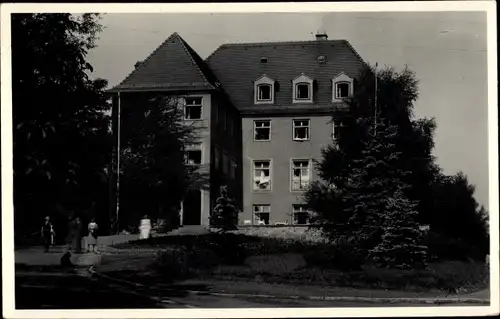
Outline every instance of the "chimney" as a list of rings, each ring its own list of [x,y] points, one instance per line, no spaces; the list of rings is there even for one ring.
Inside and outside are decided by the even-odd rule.
[[[328,39],[328,36],[325,31],[321,31],[316,34],[316,40],[319,41],[324,41]]]

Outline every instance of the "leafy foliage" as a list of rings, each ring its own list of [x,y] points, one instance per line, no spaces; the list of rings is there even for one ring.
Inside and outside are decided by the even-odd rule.
[[[199,140],[199,133],[201,128],[183,121],[183,109],[177,97],[152,94],[145,94],[135,97],[134,103],[123,109],[122,129],[122,164],[120,172],[121,179],[120,198],[120,205],[123,209],[120,215],[120,222],[122,226],[128,223],[136,224],[141,215],[147,214],[153,218],[161,218],[173,223],[178,214],[180,201],[190,189],[198,189],[206,185],[207,177],[203,167],[192,165],[187,165],[185,161],[185,149]]]
[[[37,229],[43,215],[52,214],[56,224],[64,223],[68,211],[90,209],[106,212],[107,198],[107,166],[110,154],[109,117],[105,113],[110,107],[104,92],[107,82],[101,79],[93,80],[88,77],[93,68],[86,60],[87,52],[94,47],[100,27],[98,14],[85,14],[78,16],[67,14],[12,14],[12,44],[14,168],[14,195],[16,236]]]
[[[399,72],[393,68],[387,67],[378,72],[377,117],[385,121],[378,124],[378,129],[383,131],[384,124],[396,132],[381,137],[377,129],[378,140],[373,138],[375,82],[374,69],[368,67],[359,77],[354,95],[345,101],[349,107],[343,114],[335,114],[334,121],[341,120],[344,125],[335,142],[323,150],[322,160],[315,164],[322,181],[312,184],[305,197],[309,207],[316,213],[314,226],[319,228],[334,241],[356,241],[371,243],[373,238],[382,238],[381,226],[385,219],[379,219],[381,212],[387,209],[387,200],[397,204],[387,214],[411,215],[411,223],[429,224],[432,229],[446,236],[456,236],[481,246],[481,251],[487,251],[488,236],[484,216],[488,213],[483,209],[478,209],[471,189],[464,176],[453,178],[443,176],[432,154],[436,124],[433,118],[413,119],[414,103],[418,97],[418,81],[413,71],[406,68]],[[360,211],[366,212],[358,220],[352,219]],[[395,234],[389,235],[386,228],[386,240]],[[470,233],[467,223],[475,229]],[[352,234],[351,239],[341,234]],[[453,204],[458,197],[460,204]],[[418,251],[420,244],[415,244]]]

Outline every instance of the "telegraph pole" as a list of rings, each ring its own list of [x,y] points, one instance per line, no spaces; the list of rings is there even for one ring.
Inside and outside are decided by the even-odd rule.
[[[378,107],[377,103],[378,93],[378,72],[377,74],[378,61],[375,65],[375,88],[374,107],[374,136],[376,136],[377,128],[377,115]]]
[[[117,161],[116,184],[116,196],[115,194],[116,202],[116,210],[115,214],[116,220],[115,219],[116,228],[116,232],[119,233],[119,217],[120,195],[120,172],[121,148],[120,150],[121,144],[121,101],[120,92],[118,92],[117,113]]]

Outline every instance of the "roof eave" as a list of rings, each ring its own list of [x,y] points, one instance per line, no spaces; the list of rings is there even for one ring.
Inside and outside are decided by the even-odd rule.
[[[343,103],[335,103],[328,106],[310,106],[297,108],[285,107],[262,108],[260,107],[249,107],[241,108],[239,111],[242,116],[259,116],[266,115],[279,116],[302,115],[331,115],[332,113],[343,112],[347,111],[347,105]]]
[[[107,90],[108,93],[131,92],[155,92],[159,91],[163,92],[182,91],[212,91],[217,89],[210,84],[206,83],[201,84],[187,83],[177,83],[175,84],[149,85],[134,85],[136,86],[119,85]]]

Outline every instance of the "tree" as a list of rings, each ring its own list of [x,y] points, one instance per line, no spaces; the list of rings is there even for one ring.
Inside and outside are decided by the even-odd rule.
[[[409,200],[404,194],[401,188],[398,188],[387,200],[382,223],[383,230],[380,243],[370,250],[369,257],[379,266],[391,268],[406,269],[422,268],[426,266],[427,260],[427,247],[424,243],[423,232],[417,222],[416,202]]]
[[[432,153],[434,146],[434,137],[436,126],[434,119],[413,119],[413,105],[418,96],[418,82],[413,72],[407,68],[399,72],[391,68],[386,68],[378,72],[377,111],[378,118],[384,118],[386,125],[397,127],[397,134],[392,140],[394,151],[399,154],[393,165],[405,173],[399,177],[401,183],[408,186],[403,189],[404,198],[417,205],[414,209],[418,212],[416,222],[429,225],[431,230],[447,238],[459,238],[479,248],[483,255],[487,253],[488,241],[487,227],[484,216],[485,210],[478,209],[478,205],[473,196],[473,188],[463,176],[449,177],[443,175]],[[344,233],[338,229],[346,225],[351,213],[345,208],[345,199],[350,196],[349,181],[360,170],[358,163],[363,163],[365,145],[371,138],[370,130],[373,126],[375,83],[374,69],[366,68],[358,79],[354,96],[345,101],[348,106],[346,112],[335,114],[334,120],[343,122],[342,130],[333,145],[326,147],[322,152],[322,159],[315,164],[322,181],[312,184],[306,195],[307,204],[316,214],[316,226],[320,228],[334,239]],[[468,253],[463,249],[463,256]]]
[[[398,129],[395,125],[391,125],[385,120],[379,120],[376,132],[370,129],[371,137],[362,144],[361,157],[353,161],[351,172],[342,195],[342,212],[348,216],[347,224],[340,229],[347,235],[353,237],[354,248],[358,250],[380,265],[388,267],[406,267],[425,264],[425,254],[426,248],[422,244],[421,234],[414,209],[417,203],[408,199],[404,194],[410,186],[404,182],[404,177],[411,173],[400,168],[400,161],[401,153],[397,151],[396,142],[398,135]]]
[[[216,199],[216,204],[210,217],[212,227],[220,229],[223,232],[236,229],[238,217],[237,216],[238,213],[232,201],[228,196],[227,186],[222,186],[220,189],[220,197]]]
[[[68,210],[81,210],[95,204],[96,209],[105,211],[107,203],[107,174],[105,170],[110,155],[109,118],[105,113],[111,107],[103,91],[107,85],[105,80],[93,80],[88,77],[93,68],[86,60],[87,52],[95,47],[97,36],[101,29],[98,14],[85,14],[78,16],[67,14],[13,14],[12,19],[12,63],[14,163],[14,196],[16,235],[31,232],[37,229],[43,215],[52,214],[56,221],[65,219]]]
[[[405,183],[412,186],[405,189],[405,195],[411,200],[417,201],[418,221],[429,221],[429,213],[431,186],[439,170],[432,155],[434,130],[436,126],[434,120],[425,118],[417,120],[413,120],[413,106],[418,96],[418,82],[414,72],[407,68],[399,72],[389,66],[377,72],[378,81],[377,100],[377,118],[384,118],[386,122],[397,127],[398,132],[393,141],[395,151],[399,152],[398,167],[408,172],[403,178]],[[334,144],[329,146],[322,151],[322,159],[315,164],[322,182],[314,184],[306,196],[309,206],[319,213],[319,219],[341,219],[341,211],[338,206],[338,201],[346,187],[346,183],[355,167],[354,162],[362,158],[363,143],[370,139],[370,131],[373,126],[375,86],[375,69],[369,67],[362,71],[358,79],[354,95],[345,101],[348,107],[346,112],[334,115],[333,121],[341,121],[343,125]],[[335,217],[325,217],[328,215],[338,215]]]
[[[433,200],[432,213],[432,218],[430,222],[430,227],[432,231],[443,235],[449,238],[459,239],[475,248],[472,257],[484,260],[485,255],[489,253],[489,236],[488,213],[484,207],[479,205],[474,197],[475,187],[469,183],[466,175],[461,172],[451,176],[441,174],[438,179],[433,185],[432,200]]]
[[[185,149],[199,140],[199,133],[202,128],[183,121],[183,109],[176,97],[145,93],[137,98],[141,107],[132,107],[123,109],[122,139],[122,163],[120,187],[120,226],[135,225],[142,215],[147,214],[153,218],[165,219],[171,224],[176,222],[180,202],[190,189],[197,189],[206,186],[207,176],[204,167],[186,164]]]

